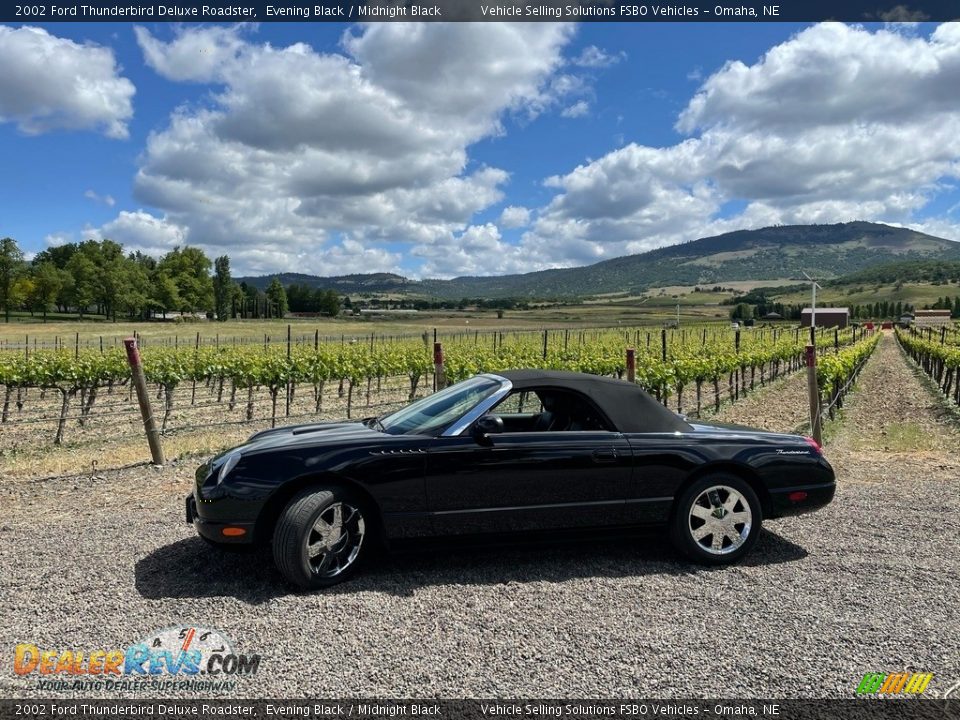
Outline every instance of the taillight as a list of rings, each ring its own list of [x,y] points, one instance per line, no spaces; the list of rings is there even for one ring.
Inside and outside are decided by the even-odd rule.
[[[804,439],[808,445],[812,447],[816,453],[821,454],[822,452],[822,448],[820,444],[812,437],[806,436]]]

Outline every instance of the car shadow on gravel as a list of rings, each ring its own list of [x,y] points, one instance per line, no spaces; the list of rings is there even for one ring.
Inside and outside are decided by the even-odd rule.
[[[590,577],[623,578],[661,574],[678,575],[723,572],[727,569],[706,567],[680,560],[661,535],[631,533],[614,537],[594,538],[552,538],[506,544],[444,542],[441,549],[436,545],[418,545],[372,559],[353,580],[322,592],[329,594],[349,594],[359,592],[383,592],[403,596],[411,595],[419,588],[437,585],[492,585],[513,582],[559,582]],[[160,547],[136,563],[135,584],[140,595],[148,599],[218,597],[231,597],[255,605],[295,592],[279,575],[268,551],[236,554],[214,548],[195,537]],[[764,528],[753,550],[739,563],[739,567],[755,567],[799,561],[808,555],[806,549]]]

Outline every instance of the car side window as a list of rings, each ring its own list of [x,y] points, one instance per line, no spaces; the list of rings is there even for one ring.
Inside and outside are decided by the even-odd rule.
[[[523,414],[534,415],[542,412],[542,406],[538,396],[534,392],[527,390],[511,392],[496,408],[496,413],[503,415],[521,415]]]
[[[601,431],[610,430],[606,421],[589,400],[575,392],[550,388],[535,388],[526,390],[517,390],[508,395],[492,412],[503,419],[505,432],[556,432]]]

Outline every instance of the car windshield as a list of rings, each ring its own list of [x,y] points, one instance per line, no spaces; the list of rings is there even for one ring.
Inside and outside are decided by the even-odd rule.
[[[501,386],[500,382],[487,377],[477,376],[456,384],[411,404],[393,413],[380,418],[380,426],[383,431],[390,434],[434,434],[462,416],[478,403],[492,394]]]

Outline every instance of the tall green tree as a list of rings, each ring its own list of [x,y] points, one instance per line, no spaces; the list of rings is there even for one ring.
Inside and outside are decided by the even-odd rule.
[[[230,313],[234,291],[228,256],[224,255],[217,258],[214,262],[215,273],[213,278],[214,308],[218,321],[226,321]]]
[[[46,321],[48,308],[57,301],[56,300],[64,284],[64,277],[66,271],[58,269],[55,264],[49,261],[33,265],[31,272],[33,283],[33,289],[30,303],[32,308],[42,310],[44,322]]]
[[[95,262],[91,257],[93,252],[78,252],[72,255],[67,263],[66,269],[70,274],[72,281],[68,298],[68,303],[75,308],[82,318],[91,305],[97,301],[99,292],[97,285],[99,272]]]
[[[231,315],[233,319],[243,317],[243,305],[245,297],[241,284],[232,281],[231,286]]]
[[[32,260],[34,268],[43,264],[50,264],[59,271],[61,282],[53,302],[60,312],[68,312],[71,301],[74,285],[74,280],[67,267],[69,260],[77,251],[79,246],[75,243],[67,243],[63,245],[48,248],[37,253]]]
[[[281,318],[288,312],[288,304],[286,292],[278,277],[274,277],[271,281],[266,291],[266,295],[269,303],[269,314]]]
[[[335,318],[340,312],[341,308],[339,295],[333,290],[326,290],[318,292],[317,305],[318,311]]]
[[[124,292],[118,303],[130,318],[146,318],[152,306],[152,286],[150,273],[147,266],[137,261],[132,254],[127,257],[124,267],[126,279]]]
[[[0,306],[4,308],[6,322],[10,321],[10,311],[14,298],[14,282],[23,270],[24,266],[23,254],[17,244],[12,238],[7,237],[0,240]]]
[[[132,292],[131,275],[132,261],[125,256],[121,245],[109,239],[98,241],[91,240],[81,243],[78,252],[86,256],[95,266],[94,274],[95,298],[99,310],[106,316],[116,321],[116,310],[127,303],[127,296]]]
[[[210,275],[211,262],[199,248],[191,247],[178,247],[163,257],[157,265],[158,272],[173,281],[176,286],[179,299],[179,310],[186,312],[214,311],[214,291],[212,279]]]
[[[48,248],[41,251],[36,254],[33,259],[33,264],[37,265],[45,262],[49,262],[59,269],[64,269],[72,256],[78,249],[77,243],[65,243],[65,244]]]
[[[266,296],[253,285],[249,285],[245,282],[241,282],[240,287],[242,292],[243,300],[241,307],[241,313],[244,318],[248,317],[257,318],[262,317],[262,311],[267,302]]]
[[[178,287],[175,281],[169,276],[158,269],[154,273],[152,277],[152,286],[151,299],[153,304],[153,308],[164,312],[176,310],[181,308],[183,304],[179,294]]]

